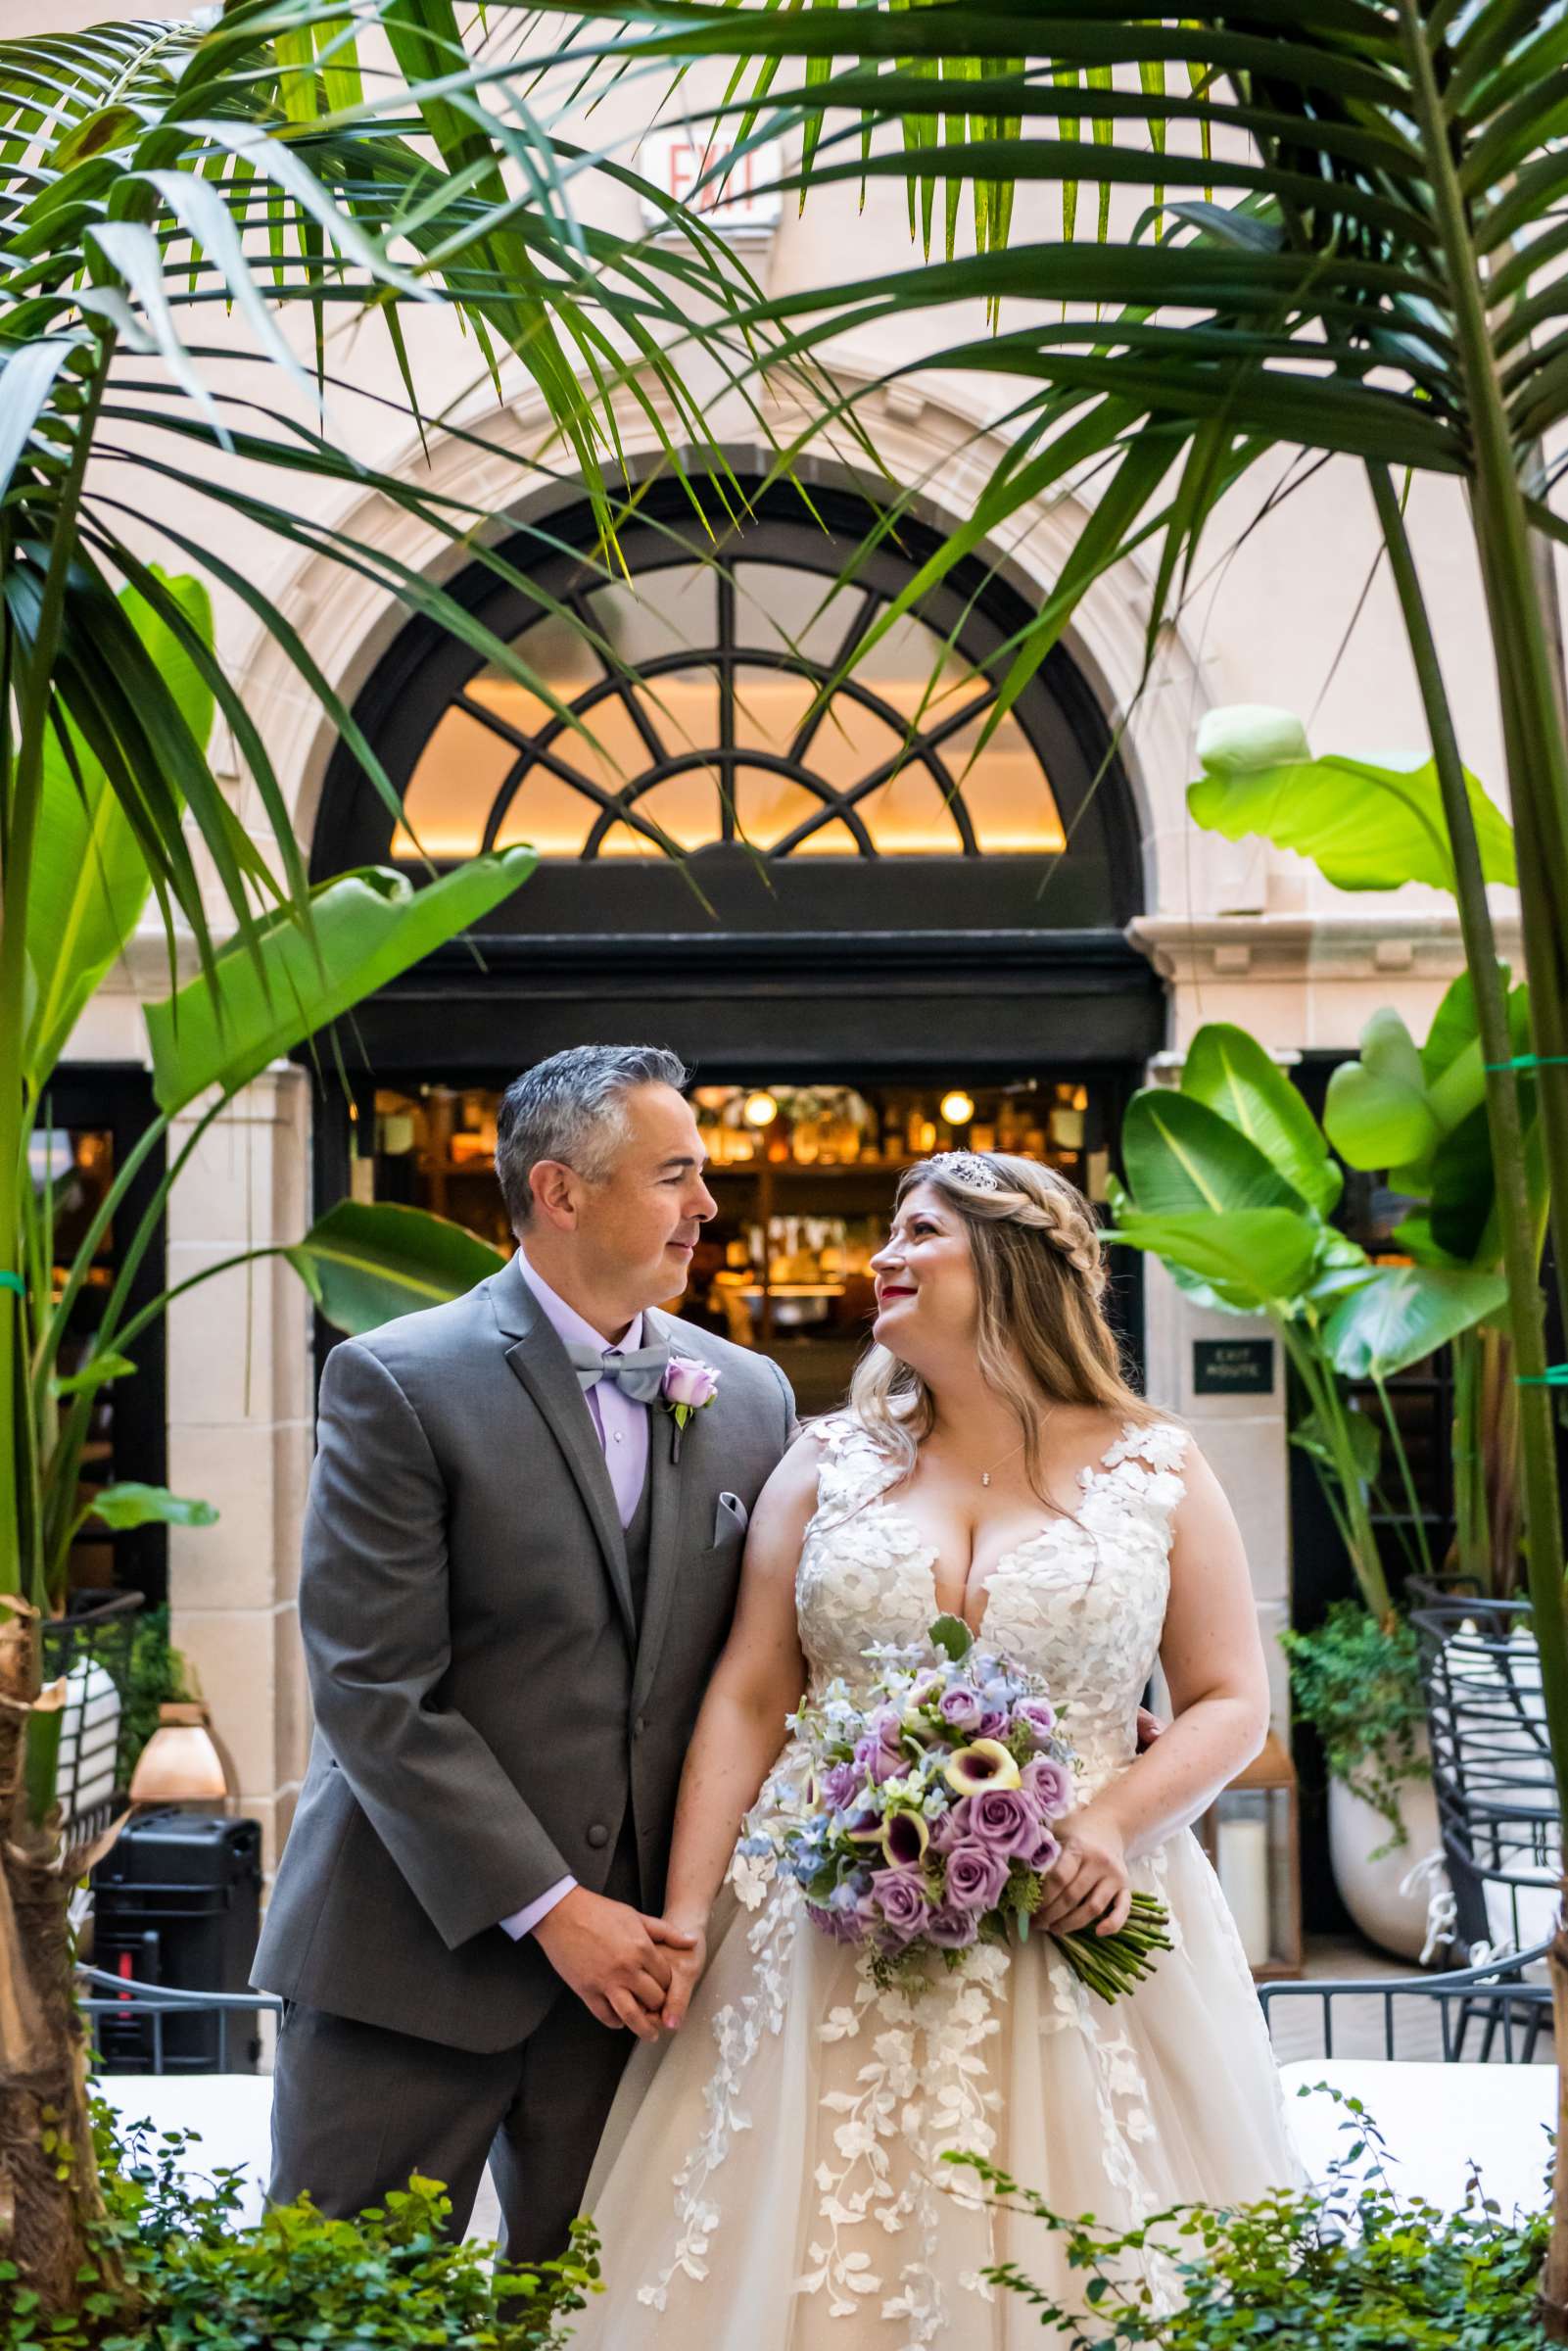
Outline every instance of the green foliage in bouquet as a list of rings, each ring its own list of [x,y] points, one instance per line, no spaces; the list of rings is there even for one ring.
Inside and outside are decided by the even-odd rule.
[[[1330,1773],[1380,1813],[1390,1826],[1391,1836],[1370,1857],[1375,1858],[1408,1842],[1400,1809],[1400,1787],[1408,1781],[1430,1777],[1430,1766],[1417,1749],[1426,1719],[1416,1639],[1410,1623],[1394,1613],[1380,1622],[1354,1600],[1334,1603],[1322,1625],[1309,1633],[1283,1631],[1279,1638],[1289,1656],[1296,1709],[1319,1734]]]
[[[535,2267],[513,2267],[482,2240],[453,2243],[445,2232],[451,2208],[441,2183],[419,2179],[352,2220],[325,2220],[306,2196],[247,2227],[236,2224],[237,2174],[217,2169],[205,2194],[178,2171],[179,2150],[194,2135],[133,2127],[119,2142],[111,2109],[95,2100],[92,2120],[107,2212],[93,2231],[78,2312],[49,2318],[13,2265],[0,2261],[0,2351],[314,2351],[353,2344],[390,2351],[554,2351],[567,2340],[566,2323],[599,2287],[598,2243],[588,2222],[577,2222],[567,2255]]]
[[[1451,2214],[1419,2198],[1401,2198],[1390,2184],[1376,2129],[1359,2098],[1337,2096],[1352,2144],[1333,2166],[1328,2189],[1278,2190],[1247,2206],[1177,2206],[1127,2231],[1056,2214],[1037,2196],[978,2158],[947,2158],[979,2174],[997,2204],[1038,2221],[1063,2242],[1069,2269],[1083,2276],[1081,2307],[1068,2307],[1010,2262],[982,2274],[1032,2306],[1063,2351],[1131,2351],[1132,2346],[1158,2343],[1162,2351],[1234,2351],[1266,2343],[1272,2351],[1543,2351],[1547,2341],[1536,2293],[1549,2231],[1545,2212],[1504,2220],[1474,2180],[1463,2208]],[[1172,2313],[1141,2274],[1140,2256],[1153,2243],[1165,2255],[1183,2300]]]

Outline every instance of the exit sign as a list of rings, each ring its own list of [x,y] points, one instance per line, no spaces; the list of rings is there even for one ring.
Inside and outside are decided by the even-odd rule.
[[[767,238],[777,228],[782,213],[782,196],[776,184],[784,168],[780,143],[768,141],[747,151],[726,168],[736,142],[724,133],[685,128],[652,132],[640,143],[637,161],[643,177],[670,199],[689,205],[699,181],[706,181],[695,198],[695,209],[712,229],[741,240]],[[641,200],[644,224],[656,231],[669,229],[668,216],[645,196]]]
[[[1271,1337],[1227,1340],[1200,1339],[1193,1341],[1193,1388],[1196,1395],[1241,1394],[1246,1395],[1271,1395],[1274,1385],[1274,1342]]]

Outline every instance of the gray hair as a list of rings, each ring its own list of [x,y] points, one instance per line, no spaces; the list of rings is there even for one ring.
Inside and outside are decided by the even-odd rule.
[[[624,1097],[631,1091],[645,1084],[664,1084],[682,1091],[689,1081],[689,1072],[677,1055],[657,1046],[584,1045],[557,1052],[522,1074],[503,1093],[498,1116],[497,1174],[512,1228],[519,1231],[530,1222],[534,1204],[529,1176],[540,1161],[560,1161],[591,1181],[604,1181],[628,1133]]]

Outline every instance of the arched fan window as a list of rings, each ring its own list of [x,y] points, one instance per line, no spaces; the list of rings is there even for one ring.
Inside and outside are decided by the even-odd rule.
[[[787,484],[753,491],[753,510],[736,519],[703,488],[712,533],[693,518],[686,488],[649,483],[617,544],[625,570],[609,576],[587,506],[570,506],[503,546],[516,582],[475,564],[451,586],[546,691],[540,694],[427,619],[409,621],[380,655],[355,706],[404,803],[400,823],[342,744],[325,778],[311,855],[318,876],[384,859],[451,861],[489,847],[532,842],[543,860],[533,879],[484,929],[608,951],[609,940],[648,937],[929,932],[1117,933],[1143,904],[1142,851],[1133,802],[1098,697],[1066,645],[1054,647],[982,745],[981,738],[1030,617],[1030,601],[977,553],[879,636],[877,628],[939,541],[913,515],[867,548],[877,510],[855,490],[815,483],[810,511]],[[822,691],[857,647],[860,654],[830,696]]]
[[[527,840],[548,859],[643,858],[739,840],[772,858],[1060,854],[1067,840],[1049,775],[1012,711],[974,756],[998,686],[921,618],[902,616],[825,703],[820,689],[886,607],[882,595],[858,585],[825,602],[832,580],[799,564],[745,555],[729,563],[672,561],[641,572],[637,582],[580,589],[571,600],[585,631],[550,613],[513,639],[519,656],[581,724],[580,729],[502,669],[484,667],[456,692],[413,766],[393,853],[411,857],[417,843],[439,860]]]

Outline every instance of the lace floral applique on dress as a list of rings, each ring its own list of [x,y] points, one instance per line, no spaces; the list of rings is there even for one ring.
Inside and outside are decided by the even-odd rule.
[[[942,2160],[949,2151],[990,2156],[996,2145],[1000,2094],[987,2069],[986,2044],[1002,2032],[996,2005],[1005,1998],[1009,1952],[979,1945],[919,1994],[877,1988],[865,1959],[857,1960],[854,2002],[833,2008],[817,2033],[825,2044],[869,2038],[852,2088],[831,2087],[820,2097],[833,2152],[816,2168],[816,2228],[796,2292],[827,2295],[830,2316],[849,2316],[858,2296],[881,2295],[880,2316],[908,2323],[907,2351],[936,2343],[954,2316],[936,2269],[943,2204],[948,2199],[981,2209],[981,2201]],[[889,2291],[880,2266],[890,2259],[854,2239],[874,2223],[889,2238],[915,2229],[918,2249],[898,2265],[895,2291]],[[965,2283],[989,2295],[976,2275]]]
[[[1045,1939],[971,1950],[951,1974],[936,1961],[924,1995],[878,1989],[863,1955],[807,1924],[802,1895],[756,1832],[770,1811],[799,1801],[804,1757],[787,1742],[743,1831],[729,1876],[737,1903],[680,2033],[657,2054],[594,2196],[609,2287],[579,2320],[576,2351],[1022,2351],[1040,2337],[1028,2311],[982,2279],[1001,2252],[1069,2307],[1082,2307],[1083,2282],[1046,2231],[1015,2240],[973,2176],[941,2160],[949,2152],[986,2156],[1064,2212],[1129,2229],[1182,2201],[1237,2203],[1301,2180],[1261,2015],[1218,1884],[1191,1834],[1181,1832],[1133,1863],[1133,1880],[1167,1902],[1176,1946],[1130,1998],[1110,2007],[1088,1992]],[[1157,1655],[1166,1607],[1172,1522],[1183,1493],[1186,1432],[1165,1422],[1125,1428],[1080,1479],[1076,1513],[1049,1518],[991,1572],[981,1637],[1045,1677],[1078,1758],[1083,1800],[1133,1761],[1136,1708]],[[897,1502],[896,1469],[847,1414],[816,1424],[820,1483],[795,1580],[799,1629],[812,1686],[870,1678],[869,1646],[924,1640],[936,1609],[935,1555]],[[1143,2268],[1159,2309],[1175,2291],[1164,2254],[1151,2244]]]

